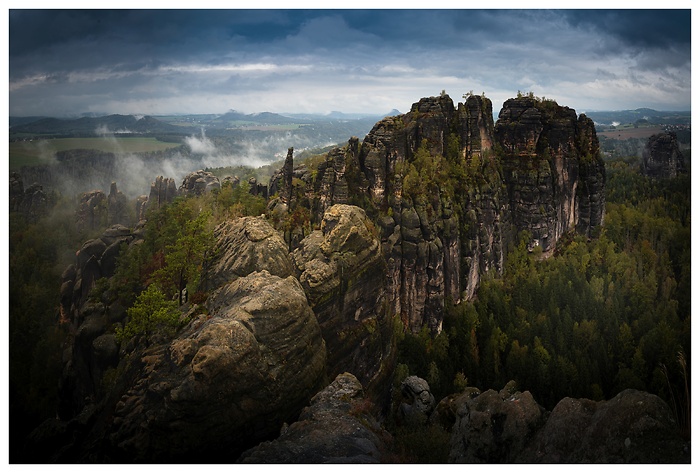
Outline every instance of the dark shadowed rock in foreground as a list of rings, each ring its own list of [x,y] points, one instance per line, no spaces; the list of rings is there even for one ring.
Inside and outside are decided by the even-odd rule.
[[[563,462],[572,463],[684,463],[690,461],[690,454],[679,434],[678,427],[667,404],[655,395],[635,390],[627,389],[608,401],[595,402],[590,400],[566,398],[560,401],[551,413],[546,424],[518,457],[517,461],[547,463]]]
[[[680,436],[680,431],[667,404],[655,395],[634,390],[625,390],[610,400],[597,402],[585,399],[564,398],[550,414],[537,404],[530,393],[516,391],[512,381],[500,392],[489,390],[473,398],[466,394],[454,400],[457,419],[452,429],[450,462],[465,463],[686,463],[690,461],[688,446]]]
[[[243,454],[239,462],[244,463],[381,463],[386,454],[390,436],[367,410],[368,406],[361,383],[351,374],[343,372],[330,385],[313,397],[310,406],[304,409],[298,421],[284,428],[279,438],[273,441],[263,443]]]

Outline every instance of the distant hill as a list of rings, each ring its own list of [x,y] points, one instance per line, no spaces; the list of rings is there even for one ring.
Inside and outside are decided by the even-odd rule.
[[[650,124],[657,125],[679,125],[691,123],[691,111],[659,111],[648,108],[639,108],[634,110],[604,111],[584,112],[586,116],[590,118],[598,125],[610,125],[615,122],[621,124],[635,123],[640,120],[644,120]]]
[[[12,133],[44,134],[49,135],[86,135],[90,136],[108,133],[175,133],[182,134],[185,130],[181,127],[174,126],[149,116],[138,118],[132,115],[109,115],[101,117],[85,117],[74,119],[40,118],[32,120],[15,117],[10,118]]]

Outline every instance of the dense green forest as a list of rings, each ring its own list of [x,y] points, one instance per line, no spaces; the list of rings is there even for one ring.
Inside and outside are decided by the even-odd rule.
[[[673,408],[682,427],[689,429],[690,317],[690,174],[667,180],[652,180],[641,175],[637,158],[607,160],[606,210],[605,225],[593,239],[573,235],[560,242],[555,257],[546,259],[526,249],[527,234],[509,250],[504,276],[484,278],[474,301],[455,305],[448,303],[442,332],[433,338],[427,329],[418,334],[399,334],[398,375],[414,374],[427,379],[437,400],[466,386],[501,389],[511,378],[549,410],[564,396],[608,399],[627,387],[657,393]],[[61,275],[85,240],[99,235],[78,232],[73,216],[76,202],[56,195],[53,211],[38,220],[29,220],[14,212],[10,214],[9,276],[10,403],[12,442],[20,442],[39,422],[55,414],[63,343],[68,333],[58,308]],[[187,287],[196,298],[198,274],[212,244],[191,240],[193,234],[210,233],[217,223],[232,217],[266,213],[266,201],[249,194],[245,179],[238,188],[227,186],[207,196],[181,199],[149,216],[144,244],[134,251],[122,252],[109,296],[119,299],[136,314],[147,301],[146,289],[154,280],[168,293]],[[203,246],[195,257],[182,252],[200,242]],[[274,222],[280,230],[294,227],[293,222]],[[131,328],[148,332],[149,326]]]
[[[521,235],[520,242],[509,250],[504,277],[483,280],[474,302],[448,306],[443,332],[433,339],[426,330],[416,335],[405,334],[399,342],[399,372],[415,374],[427,380],[438,399],[467,385],[482,389],[499,388],[511,379],[516,381],[520,389],[531,391],[536,400],[550,410],[563,397],[583,397],[596,400],[607,399],[627,388],[645,390],[661,396],[674,410],[682,427],[689,428],[690,333],[690,175],[683,175],[675,179],[653,180],[640,174],[637,158],[607,160],[606,211],[604,226],[595,238],[572,236],[559,243],[555,257],[544,259],[536,252],[529,253],[526,248],[527,235]]]

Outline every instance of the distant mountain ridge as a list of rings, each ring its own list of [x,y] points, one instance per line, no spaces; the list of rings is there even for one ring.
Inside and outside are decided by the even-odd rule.
[[[639,108],[634,110],[600,111],[584,112],[586,116],[592,119],[596,124],[605,125],[609,125],[616,121],[621,124],[634,123],[643,119],[652,124],[665,125],[691,124],[691,111],[659,111],[649,108]]]
[[[61,134],[89,134],[87,135],[123,132],[138,133],[182,133],[182,127],[174,126],[149,116],[138,118],[133,115],[121,115],[116,114],[100,117],[85,117],[74,119],[42,118],[21,124],[21,119],[11,117],[10,122],[20,123],[10,127],[12,133]]]

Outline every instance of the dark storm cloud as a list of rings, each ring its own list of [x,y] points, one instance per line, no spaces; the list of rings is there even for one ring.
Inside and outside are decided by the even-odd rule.
[[[127,113],[222,112],[232,107],[244,111],[323,111],[338,110],[379,113],[394,108],[405,110],[418,98],[445,90],[457,100],[469,90],[486,93],[496,104],[522,90],[544,95],[578,108],[690,108],[690,12],[686,10],[357,10],[11,10],[9,44],[10,114],[60,114],[90,111]]]

